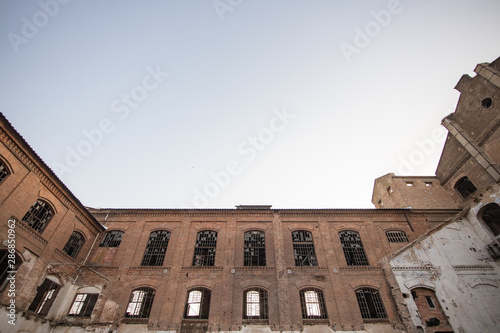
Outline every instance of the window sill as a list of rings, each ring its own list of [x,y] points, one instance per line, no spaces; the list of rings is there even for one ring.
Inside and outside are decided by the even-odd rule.
[[[128,324],[147,324],[149,320],[149,318],[124,318],[120,321],[123,323]]]
[[[303,325],[329,325],[329,319],[303,319]]]

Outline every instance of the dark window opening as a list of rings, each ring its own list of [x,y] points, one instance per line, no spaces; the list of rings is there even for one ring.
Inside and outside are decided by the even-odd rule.
[[[262,289],[251,289],[244,292],[244,296],[243,319],[251,320],[253,319],[260,320],[264,319],[268,319],[268,312],[267,291]]]
[[[312,234],[311,232],[302,230],[292,232],[292,240],[294,253],[295,263],[296,266],[318,266],[314,245]]]
[[[244,266],[266,266],[265,238],[265,233],[260,231],[249,231],[244,233]]]
[[[204,288],[201,288],[188,291],[185,310],[184,314],[184,318],[189,319],[208,319],[210,307],[211,290]]]
[[[300,290],[300,298],[301,302],[302,314],[303,319],[326,319],[328,318],[326,310],[325,302],[322,290],[309,288],[311,289],[306,289]]]
[[[9,273],[11,272],[15,272],[22,262],[18,255],[14,253],[9,253],[9,251],[3,248],[0,252],[0,291],[4,289],[8,282],[7,278],[15,276],[15,273]]]
[[[394,243],[398,243],[409,242],[408,238],[405,232],[401,231],[387,231],[386,234],[387,237],[389,242]]]
[[[124,232],[115,230],[116,231],[108,231],[98,247],[118,247],[121,243]]]
[[[52,209],[48,203],[42,200],[38,199],[29,210],[25,215],[22,220],[26,223],[37,232],[42,233],[46,226],[54,215],[54,213]]]
[[[167,249],[170,236],[170,231],[155,231],[151,232],[144,254],[141,264],[141,266],[162,266]]]
[[[431,296],[425,296],[426,300],[428,304],[431,309],[435,309],[436,308],[432,298]]]
[[[461,177],[455,184],[454,188],[460,193],[464,200],[465,199],[466,199],[476,191],[477,189],[474,185],[469,179],[468,177]]]
[[[85,241],[83,236],[81,233],[77,232],[73,232],[70,237],[63,249],[63,251],[71,257],[76,258],[81,249],[82,248]]]
[[[217,231],[212,231],[206,230],[198,232],[195,246],[195,250],[193,258],[193,266],[214,266],[215,262],[216,249],[217,239]]]
[[[340,238],[345,256],[347,265],[351,265],[355,266],[360,265],[369,265],[366,256],[360,237],[358,233],[354,231],[344,231],[339,233]]]
[[[415,291],[411,291],[411,294],[413,299],[417,299],[418,296],[417,295]]]
[[[0,184],[10,173],[5,164],[0,159]]]
[[[146,287],[142,287],[132,291],[128,305],[126,310],[125,317],[132,318],[149,318],[150,313],[154,299],[155,295],[155,290],[151,288]]]
[[[496,236],[500,235],[500,207],[499,205],[495,203],[491,203],[491,204],[486,205],[483,209],[481,216],[482,219],[494,235]]]
[[[70,309],[68,316],[81,317],[90,317],[98,298],[99,294],[76,294],[73,304]]]
[[[37,292],[34,299],[29,308],[29,310],[34,312],[40,315],[45,316],[47,315],[55,299],[60,288],[58,284],[49,279],[45,279],[43,283],[37,288]]]
[[[492,105],[492,99],[488,97],[489,98],[484,98],[481,103],[482,107],[485,108],[490,108]]]
[[[356,291],[356,295],[361,314],[363,319],[388,318],[384,307],[379,293],[377,290],[369,288],[362,288],[357,290]]]

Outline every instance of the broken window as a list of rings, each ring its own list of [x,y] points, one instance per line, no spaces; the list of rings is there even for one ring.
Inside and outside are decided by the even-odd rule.
[[[100,244],[99,247],[118,247],[121,243],[124,232],[116,230],[112,231],[108,231],[103,239]]]
[[[268,319],[268,313],[267,290],[255,288],[257,289],[251,289],[244,292],[244,306],[243,319],[251,320],[252,319]]]
[[[369,265],[366,256],[360,237],[358,233],[354,231],[344,231],[339,233],[340,238],[345,256],[347,265],[355,265],[353,266],[362,265]]]
[[[38,199],[31,207],[25,215],[22,220],[26,223],[37,232],[42,233],[46,226],[54,215],[54,212],[49,204],[45,200]]]
[[[496,236],[500,235],[500,207],[497,203],[492,203],[487,205],[482,209],[481,217],[482,219],[494,235]]]
[[[76,258],[83,245],[85,242],[84,236],[80,233],[75,231],[71,235],[69,239],[63,249],[63,251],[71,257]]]
[[[456,182],[454,187],[461,195],[464,199],[466,199],[478,189],[474,186],[474,185],[469,179],[468,177],[462,177]]]
[[[379,291],[371,288],[362,288],[357,290],[356,291],[356,295],[361,314],[363,319],[384,318],[388,318],[380,296]]]
[[[396,243],[409,242],[408,238],[405,232],[401,231],[393,230],[389,230],[391,231],[386,231],[386,235],[388,239],[388,241],[392,243]]]
[[[58,284],[51,280],[46,278],[42,284],[37,289],[37,293],[34,299],[29,308],[29,310],[34,312],[43,316],[47,315],[55,299],[60,288],[59,284]]]
[[[210,289],[202,288],[199,288],[188,291],[188,295],[185,309],[184,318],[189,319],[208,319],[209,313],[211,293]]]
[[[125,317],[134,318],[148,318],[151,310],[155,295],[155,290],[151,288],[145,287],[141,287],[143,288],[138,288],[132,291],[130,298],[125,315]]]
[[[82,293],[76,295],[73,304],[70,309],[68,316],[83,317],[90,317],[99,295],[97,294],[86,294]]]
[[[292,240],[294,253],[295,263],[296,266],[318,266],[317,259],[315,253],[313,238],[311,232],[302,230],[292,232]]]
[[[193,259],[193,266],[214,266],[215,262],[216,247],[217,241],[217,232],[215,231],[206,230],[198,232],[196,241],[194,254]]]
[[[0,158],[0,184],[10,173],[8,169],[2,160]]]
[[[302,312],[303,319],[328,319],[327,315],[325,303],[322,290],[311,288],[300,290],[300,297]]]
[[[266,266],[265,240],[265,233],[260,231],[249,231],[244,233],[244,266]]]
[[[141,266],[162,266],[163,264],[170,236],[170,232],[168,231],[161,230],[151,232],[144,254],[141,264]]]

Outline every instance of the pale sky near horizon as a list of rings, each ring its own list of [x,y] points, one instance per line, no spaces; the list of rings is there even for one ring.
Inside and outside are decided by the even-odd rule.
[[[232,208],[236,205],[262,204],[280,208],[372,208],[371,198],[374,179],[390,172],[400,175],[434,175],[446,133],[439,122],[454,110],[460,94],[453,88],[463,74],[473,75],[477,63],[491,62],[500,56],[500,0],[439,1],[409,0],[372,1],[221,0],[197,1],[19,1],[9,0],[0,2],[0,111],[85,206],[127,208],[178,208],[193,207]]]

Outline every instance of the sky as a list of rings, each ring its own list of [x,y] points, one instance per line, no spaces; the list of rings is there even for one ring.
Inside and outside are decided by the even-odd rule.
[[[460,94],[453,88],[463,74],[473,75],[477,63],[491,62],[500,56],[500,0],[399,0],[381,1],[313,0],[103,1],[51,0],[29,1],[3,0],[0,5],[0,110],[29,144],[84,205],[97,208],[233,208],[237,205],[271,205],[275,208],[370,208],[374,179],[391,172],[397,175],[434,175],[446,135],[440,120],[454,111]]]

